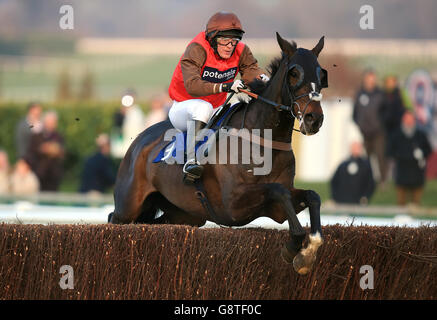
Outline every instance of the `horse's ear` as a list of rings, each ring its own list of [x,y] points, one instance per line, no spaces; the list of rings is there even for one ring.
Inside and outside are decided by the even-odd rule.
[[[290,56],[291,56],[295,53],[296,49],[296,43],[291,43],[281,37],[277,31],[276,34],[276,35],[278,43],[282,51]]]
[[[311,50],[318,58],[319,54],[323,48],[324,46],[324,36],[322,36],[319,41],[317,45]]]

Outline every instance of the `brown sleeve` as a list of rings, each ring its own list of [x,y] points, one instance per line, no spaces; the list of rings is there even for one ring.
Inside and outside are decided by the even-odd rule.
[[[257,77],[262,74],[263,74],[267,73],[259,67],[257,61],[253,55],[251,51],[247,45],[246,44],[241,55],[239,65],[241,76],[242,79],[244,83],[248,83],[252,81]]]
[[[206,60],[206,53],[203,47],[196,43],[192,43],[187,47],[185,52],[181,60],[181,68],[184,81],[184,85],[187,91],[187,93],[194,97],[200,97],[209,95],[219,93],[220,84],[212,83],[201,79],[201,71],[204,64]]]

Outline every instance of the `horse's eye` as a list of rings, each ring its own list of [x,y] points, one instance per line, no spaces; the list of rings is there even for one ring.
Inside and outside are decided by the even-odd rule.
[[[290,75],[294,78],[297,78],[298,76],[297,72],[293,71],[292,71]]]

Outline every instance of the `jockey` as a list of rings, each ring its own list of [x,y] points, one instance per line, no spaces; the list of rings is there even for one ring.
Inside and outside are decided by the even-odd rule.
[[[169,88],[169,95],[174,100],[169,112],[169,118],[174,127],[182,131],[187,131],[187,142],[191,139],[192,143],[188,143],[187,150],[188,159],[183,168],[185,175],[195,179],[201,176],[203,168],[196,159],[194,150],[195,136],[206,124],[212,116],[215,108],[219,107],[226,101],[227,93],[232,92],[238,93],[240,88],[244,88],[243,82],[248,83],[256,78],[266,81],[270,80],[259,67],[248,46],[241,42],[244,31],[238,18],[234,13],[218,12],[211,17],[207,23],[205,31],[201,32],[189,43],[174,72]],[[239,72],[243,80],[234,80]]]

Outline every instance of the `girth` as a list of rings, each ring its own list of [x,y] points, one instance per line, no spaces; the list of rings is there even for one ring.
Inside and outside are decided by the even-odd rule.
[[[234,128],[232,128],[226,132],[230,135],[239,137],[245,140],[258,144],[267,148],[283,151],[292,151],[292,149],[291,142],[282,142],[273,140],[265,139],[261,137],[257,136],[254,140],[254,136],[249,134],[250,133],[246,130],[238,130]]]

